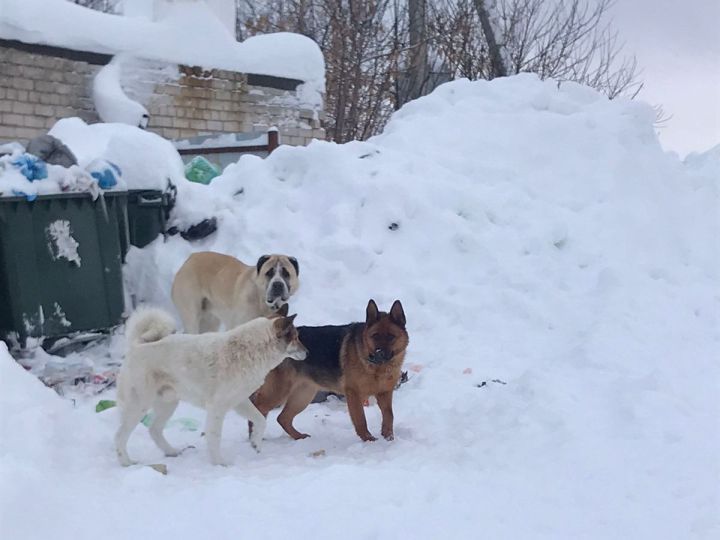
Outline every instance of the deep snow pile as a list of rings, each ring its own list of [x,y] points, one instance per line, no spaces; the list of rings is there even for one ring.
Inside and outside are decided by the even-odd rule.
[[[618,100],[610,102],[587,88],[519,76],[490,82],[455,81],[402,108],[382,135],[368,142],[343,145],[315,142],[307,148],[280,148],[265,160],[247,155],[213,181],[195,213],[219,216],[219,232],[194,245],[175,237],[130,252],[127,273],[139,298],[168,307],[171,278],[190,251],[210,249],[229,253],[249,262],[266,252],[286,252],[299,258],[301,289],[291,304],[300,324],[338,323],[361,319],[370,296],[385,310],[396,297],[405,305],[411,339],[406,365],[412,378],[395,396],[396,442],[365,444],[356,439],[342,403],[312,405],[295,422],[313,437],[293,443],[271,421],[262,455],[255,456],[247,443],[244,421],[228,417],[224,447],[237,461],[232,469],[211,468],[199,433],[170,428],[169,440],[198,447],[175,460],[163,459],[142,428],[130,440],[130,452],[145,463],[167,463],[166,478],[145,467],[122,471],[116,464],[111,441],[117,418],[114,409],[94,416],[87,400],[73,411],[59,398],[51,400],[41,388],[11,393],[2,431],[22,430],[0,454],[5,477],[0,523],[17,537],[40,538],[63,531],[78,538],[130,538],[152,528],[156,538],[235,537],[338,536],[353,538],[712,538],[718,536],[719,434],[719,329],[718,160],[706,155],[685,163],[662,151],[653,130],[653,110],[646,105]],[[49,519],[28,521],[21,510],[30,499]],[[379,412],[367,408],[370,431],[379,431]],[[176,415],[204,419],[201,412],[183,405]],[[58,428],[63,435],[51,439],[47,430]],[[13,372],[14,379],[26,381],[29,375]]]

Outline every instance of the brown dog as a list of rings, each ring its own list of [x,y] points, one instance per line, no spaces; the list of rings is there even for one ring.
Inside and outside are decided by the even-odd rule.
[[[382,414],[381,435],[388,440],[394,439],[392,400],[393,391],[401,375],[401,368],[409,341],[403,307],[398,299],[394,302],[389,313],[380,312],[375,302],[371,299],[367,306],[365,323],[355,323],[340,326],[298,327],[299,338],[308,350],[308,356],[304,362],[298,362],[288,359],[268,374],[263,385],[250,399],[265,417],[271,409],[285,405],[277,420],[285,431],[296,440],[310,436],[296,430],[293,425],[293,418],[308,406],[319,389],[345,395],[350,416],[358,436],[364,441],[376,440],[368,430],[362,403],[370,396],[375,396]]]

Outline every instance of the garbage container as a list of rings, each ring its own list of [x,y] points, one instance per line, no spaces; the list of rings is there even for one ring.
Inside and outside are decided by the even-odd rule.
[[[127,201],[127,226],[129,234],[129,244],[141,248],[146,246],[166,230],[166,225],[169,213],[174,203],[174,191],[148,190],[129,190]],[[124,257],[130,245],[124,244],[122,248]]]
[[[106,192],[94,202],[89,193],[41,195],[31,202],[22,197],[0,198],[0,340],[15,336],[23,347],[27,337],[60,337],[83,331],[105,330],[119,324],[124,310],[124,300],[121,269],[121,240],[126,234],[123,219],[127,198],[126,192]]]

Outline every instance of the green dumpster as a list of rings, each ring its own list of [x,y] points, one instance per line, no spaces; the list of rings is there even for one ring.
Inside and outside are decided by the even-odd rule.
[[[123,218],[126,207],[127,192],[107,192],[94,202],[88,193],[41,195],[31,202],[22,197],[0,198],[0,339],[16,337],[23,347],[27,337],[59,337],[83,331],[105,330],[119,324],[124,310],[124,301],[121,268],[121,239],[127,235]]]
[[[150,190],[129,190],[127,204],[127,226],[129,234],[129,244],[141,248],[146,246],[166,230],[166,225],[170,210],[174,202],[174,193],[170,191]],[[124,243],[122,247],[123,258],[130,246]]]

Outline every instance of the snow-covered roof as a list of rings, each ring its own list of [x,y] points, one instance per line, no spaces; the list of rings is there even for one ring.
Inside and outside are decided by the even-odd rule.
[[[306,36],[290,33],[279,33],[256,36],[239,43],[204,2],[187,0],[165,4],[162,18],[158,21],[99,12],[62,0],[0,0],[0,38],[86,51],[110,54],[126,53],[146,59],[302,80],[320,91],[324,90],[324,59],[318,45]]]

